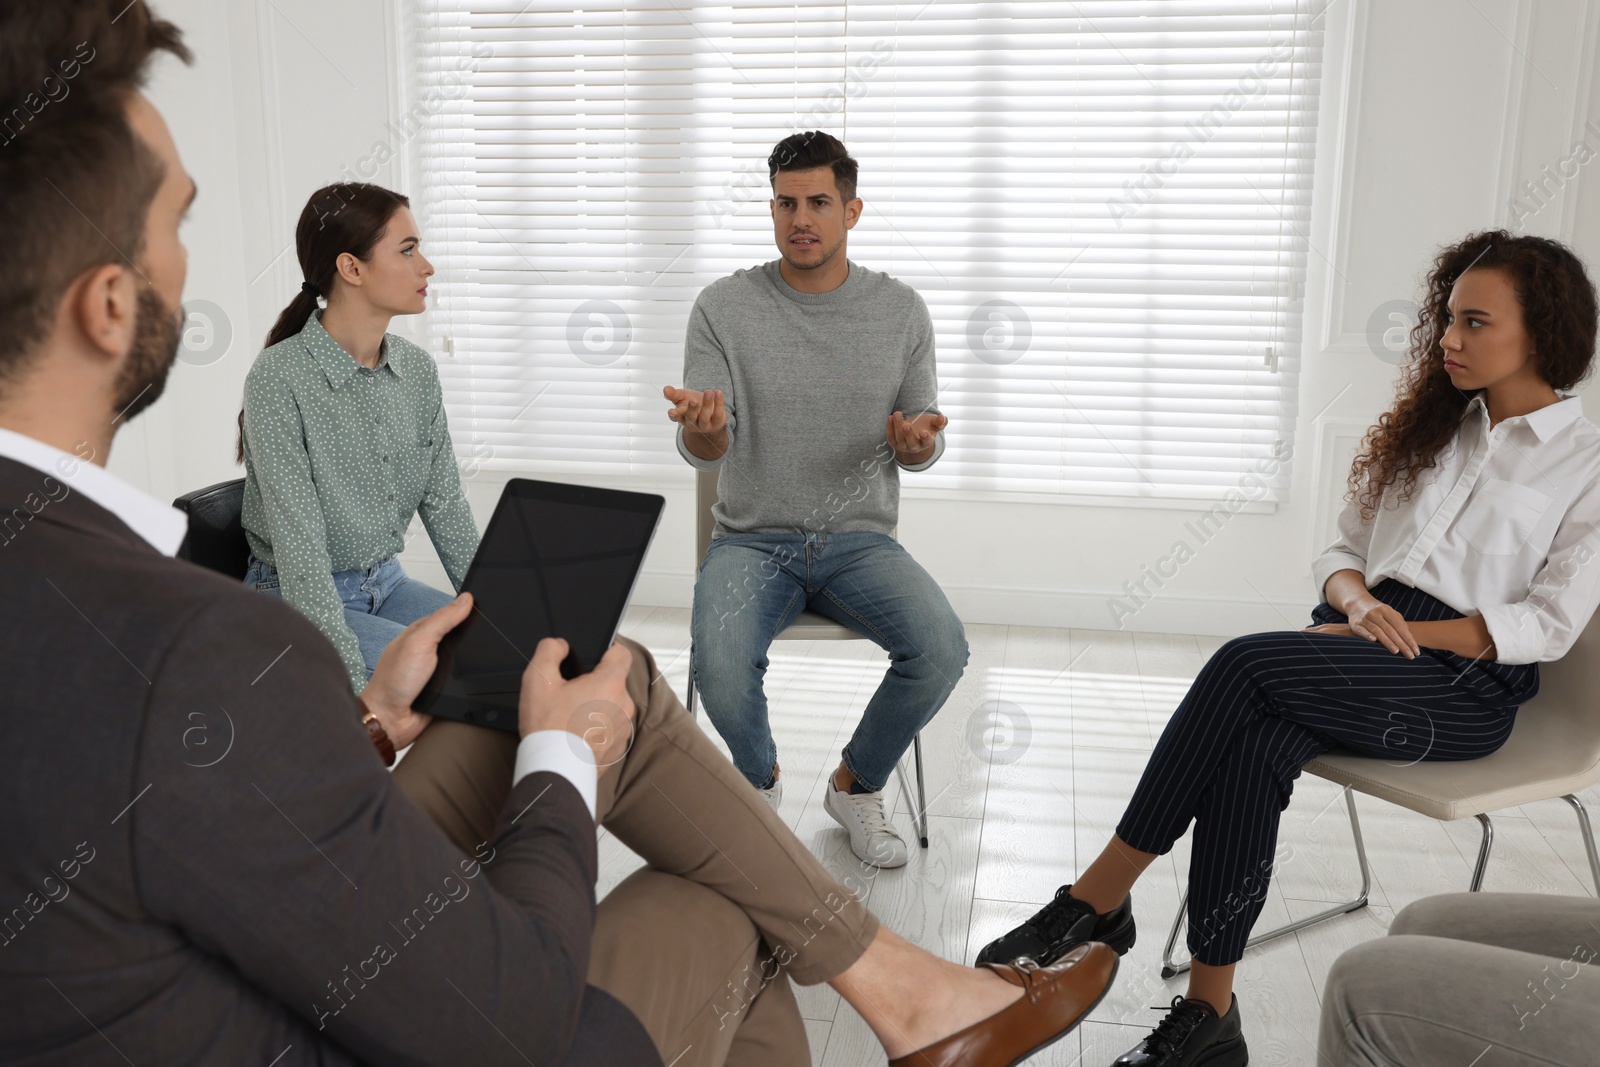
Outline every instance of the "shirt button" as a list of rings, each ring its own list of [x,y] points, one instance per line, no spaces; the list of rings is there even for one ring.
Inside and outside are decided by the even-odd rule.
[[[382,456],[382,462],[387,462],[389,458],[387,455]]]
[[[389,494],[387,498],[389,501],[393,501],[395,499],[393,494]]]

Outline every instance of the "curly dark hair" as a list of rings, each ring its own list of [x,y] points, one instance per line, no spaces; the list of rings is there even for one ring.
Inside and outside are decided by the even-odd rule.
[[[1589,374],[1595,349],[1597,326],[1597,294],[1580,259],[1568,248],[1555,240],[1495,230],[1476,233],[1436,254],[1418,321],[1410,333],[1409,357],[1396,388],[1396,403],[1366,432],[1353,464],[1346,501],[1360,501],[1362,521],[1371,521],[1387,488],[1399,482],[1401,501],[1410,499],[1420,475],[1436,465],[1438,455],[1457,433],[1464,410],[1478,391],[1465,392],[1454,386],[1445,370],[1441,342],[1448,326],[1448,302],[1453,284],[1468,269],[1498,269],[1510,276],[1534,347],[1533,358],[1538,375],[1556,391],[1569,390]]]

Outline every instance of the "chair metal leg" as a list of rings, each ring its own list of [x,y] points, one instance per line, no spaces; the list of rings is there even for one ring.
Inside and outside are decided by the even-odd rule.
[[[687,692],[686,699],[687,709],[692,719],[697,718],[697,696],[694,678],[694,669],[692,658],[688,670]]]
[[[913,738],[915,771],[917,786],[915,806],[911,802],[911,792],[903,763],[896,763],[896,772],[902,791],[907,798],[908,807],[912,807],[912,817],[917,829],[921,847],[926,849],[929,843],[920,733]]]
[[[914,738],[914,754],[917,780],[918,828],[921,847],[926,849],[929,843],[927,805],[925,790],[922,750],[919,732]],[[1594,859],[1594,847],[1591,839],[1589,843],[1591,863]],[[1600,884],[1599,877],[1596,884]]]
[[[1586,809],[1581,800],[1575,794],[1568,794],[1563,797],[1575,810],[1586,849],[1588,861],[1598,896],[1600,893],[1600,856],[1597,852],[1596,844],[1591,822]]]
[[[1180,965],[1174,965],[1172,955],[1178,936],[1184,922],[1188,892],[1186,888],[1180,898],[1180,902],[1163,953],[1163,964],[1161,975],[1163,979],[1169,979],[1190,969],[1190,965],[1187,961]]]
[[[1485,814],[1480,813],[1476,817],[1482,825],[1482,839],[1469,891],[1474,892],[1480,891],[1493,841],[1493,826],[1489,817]]]
[[[1355,899],[1340,903],[1306,918],[1257,935],[1247,940],[1246,949],[1297,931],[1329,919],[1367,906],[1371,884],[1370,872],[1352,791],[1347,785],[1344,790],[1362,882],[1359,894]],[[1162,979],[1169,979],[1190,970],[1190,960],[1176,965],[1171,957],[1183,922],[1188,894],[1185,890],[1163,953]]]

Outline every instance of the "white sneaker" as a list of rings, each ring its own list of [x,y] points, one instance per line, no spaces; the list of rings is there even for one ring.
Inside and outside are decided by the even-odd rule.
[[[852,851],[863,862],[879,868],[893,868],[906,865],[909,851],[904,841],[886,824],[883,791],[854,794],[834,788],[830,779],[825,790],[824,808],[849,834]]]
[[[783,781],[780,776],[774,782],[773,787],[766,789],[758,789],[757,791],[767,802],[774,812],[778,811],[782,802],[783,786]]]

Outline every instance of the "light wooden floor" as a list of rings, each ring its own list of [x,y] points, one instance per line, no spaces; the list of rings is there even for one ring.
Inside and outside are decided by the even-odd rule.
[[[923,734],[931,843],[900,870],[878,872],[867,884],[867,903],[889,927],[937,955],[970,962],[982,945],[1028,916],[1097,853],[1111,833],[1157,735],[1207,657],[1224,638],[969,624],[970,663],[953,696]],[[1249,951],[1239,971],[1238,992],[1253,1066],[1314,1064],[1322,982],[1343,950],[1383,933],[1396,910],[1425,895],[1467,889],[1479,841],[1476,820],[1444,824],[1368,798],[1358,799],[1373,877],[1370,907]],[[886,655],[867,642],[779,642],[771,652],[767,691],[786,784],[782,815],[805,843],[841,878],[858,870],[842,830],[821,809],[821,785],[884,671]],[[1159,960],[1188,863],[1187,838],[1146,873],[1134,892],[1140,938],[1123,962],[1113,990],[1082,1026],[1031,1063],[1056,1067],[1108,1065],[1152,1027],[1185,980],[1161,981]],[[1280,845],[1294,849],[1278,870],[1261,922],[1275,926],[1352,896],[1359,883],[1348,821],[1334,785],[1303,775],[1281,826]],[[1569,806],[1556,801],[1496,815],[1496,838],[1485,889],[1592,894],[1579,831]],[[864,1023],[826,986],[797,989],[818,1067],[882,1066],[885,1058]],[[688,611],[637,607],[626,615],[622,632],[648,646],[680,697],[687,691]],[[641,864],[633,853],[602,831],[600,894]],[[900,833],[914,844],[911,820],[894,784]],[[1004,729],[985,729],[997,712],[1010,721]],[[1600,788],[1582,798],[1600,813]]]

